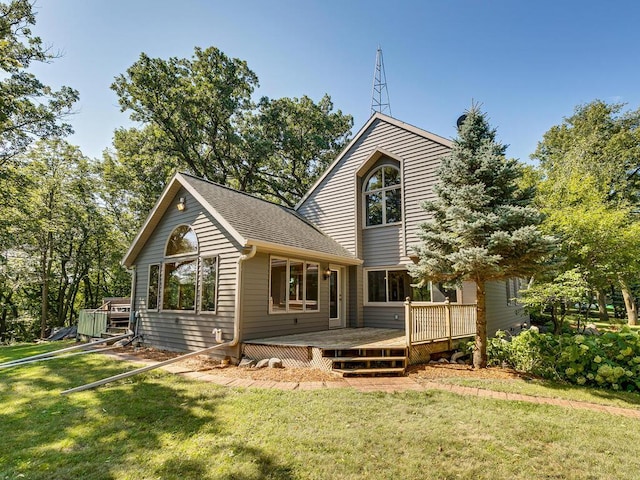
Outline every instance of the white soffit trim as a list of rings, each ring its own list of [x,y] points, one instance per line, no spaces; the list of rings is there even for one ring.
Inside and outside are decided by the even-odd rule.
[[[355,173],[356,177],[361,176],[378,160],[383,157],[388,157],[399,162],[402,166],[404,160],[399,156],[388,151],[380,147],[376,146],[360,165]]]
[[[272,253],[288,256],[298,256],[306,258],[338,263],[342,265],[361,265],[363,260],[356,258],[330,254],[296,247],[292,247],[258,240],[248,239],[246,246],[254,246]]]

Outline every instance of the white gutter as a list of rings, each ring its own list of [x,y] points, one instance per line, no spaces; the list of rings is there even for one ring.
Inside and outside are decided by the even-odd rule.
[[[257,246],[251,246],[250,250],[247,254],[243,254],[238,258],[236,272],[236,297],[235,295],[236,306],[234,318],[234,336],[231,341],[202,349],[192,352],[155,364],[143,367],[77,387],[66,390],[61,392],[62,395],[86,390],[135,375],[171,364],[188,358],[210,352],[214,350],[229,347],[235,347],[240,342],[242,314],[241,309],[242,298],[241,294],[242,284],[242,263],[254,257],[257,251]]]

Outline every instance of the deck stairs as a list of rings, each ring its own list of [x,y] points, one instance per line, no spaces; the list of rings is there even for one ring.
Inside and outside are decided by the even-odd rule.
[[[108,328],[107,326],[107,331],[101,334],[101,338],[117,337],[127,333],[128,332],[128,328],[127,327],[123,327],[109,326]]]
[[[328,358],[332,363],[332,371],[343,376],[357,375],[362,376],[381,376],[400,375],[404,374],[408,361],[408,354],[406,348],[379,347],[375,348],[333,349],[323,350],[323,357]]]

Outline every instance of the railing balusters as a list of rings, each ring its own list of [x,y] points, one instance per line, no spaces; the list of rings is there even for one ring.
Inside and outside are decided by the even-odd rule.
[[[408,345],[439,340],[447,340],[474,335],[476,326],[476,304],[437,304],[422,302],[411,302],[408,298],[405,304],[405,318],[407,341]]]

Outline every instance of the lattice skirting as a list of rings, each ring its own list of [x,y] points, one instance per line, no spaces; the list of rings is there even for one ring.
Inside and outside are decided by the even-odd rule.
[[[307,346],[286,346],[272,345],[250,344],[242,344],[242,354],[246,357],[257,360],[277,357],[283,361],[283,366],[291,368],[311,367],[329,371],[331,370],[331,360],[322,357],[322,348]]]

